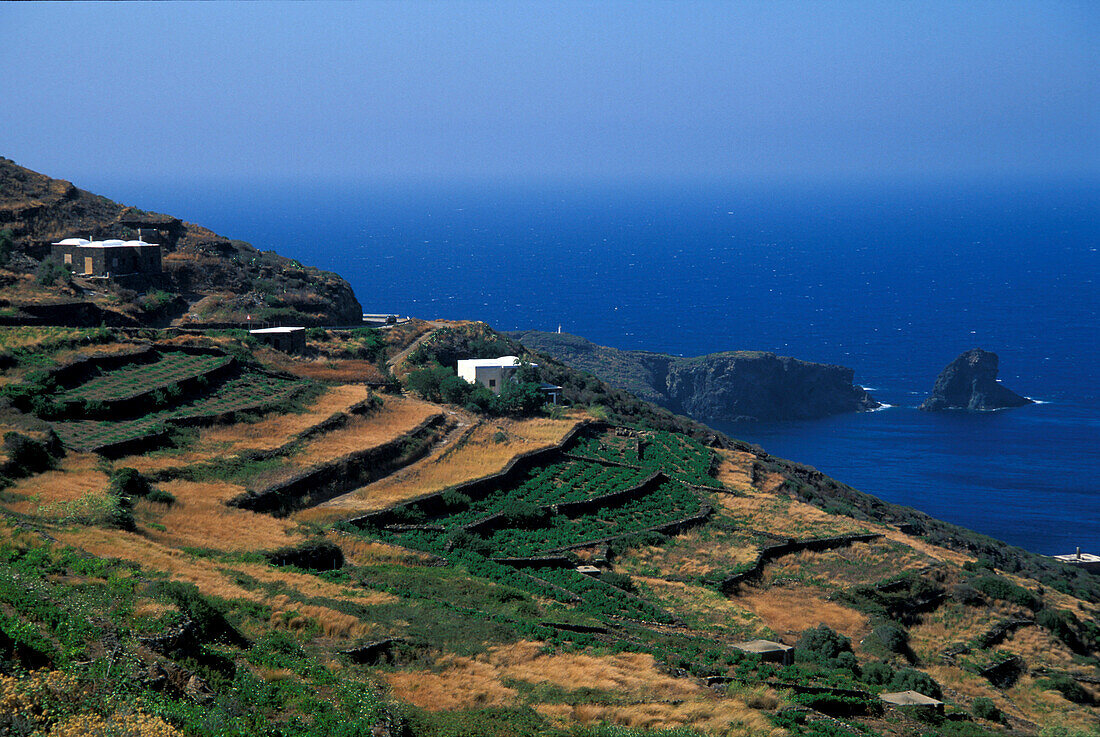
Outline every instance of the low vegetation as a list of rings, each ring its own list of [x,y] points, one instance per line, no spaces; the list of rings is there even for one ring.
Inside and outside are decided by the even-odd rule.
[[[0,735],[559,735],[563,737],[687,737],[691,735],[1096,735],[1100,641],[1093,584],[1040,559],[995,549],[975,535],[866,498],[844,486],[650,408],[638,413],[597,382],[581,405],[589,379],[538,357],[524,380],[571,387],[569,410],[482,405],[451,371],[452,358],[514,352],[515,345],[476,324],[400,327],[385,331],[310,331],[310,356],[276,356],[225,330],[190,336],[105,330],[0,329],[4,374],[0,425],[4,430],[0,533]],[[321,504],[275,516],[228,504],[242,495],[318,471],[350,476],[324,482],[349,491]],[[367,483],[340,460],[385,444],[413,443],[412,431],[434,417],[447,421],[422,451]],[[342,377],[366,362],[421,397],[380,394],[389,384],[326,383],[316,366]],[[883,706],[879,693],[913,690],[946,702],[943,715]],[[734,646],[754,638],[792,645],[793,664],[770,662]],[[71,368],[95,354],[99,363],[87,370]],[[156,436],[149,447],[121,443]]]

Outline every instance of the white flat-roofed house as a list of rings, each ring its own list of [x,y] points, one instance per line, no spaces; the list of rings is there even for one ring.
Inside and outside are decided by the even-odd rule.
[[[1055,555],[1051,557],[1062,562],[1084,570],[1091,573],[1100,574],[1100,556],[1088,553],[1082,553],[1080,547],[1077,547],[1076,552],[1071,554]]]
[[[300,353],[304,351],[306,346],[306,329],[302,327],[272,327],[250,330],[249,334],[278,350],[290,353]]]
[[[515,356],[504,356],[499,358],[487,359],[461,359],[457,361],[457,375],[470,383],[478,383],[484,386],[494,393],[499,395],[505,381],[513,380],[516,372],[522,364],[521,360]],[[536,367],[538,364],[527,364]]]
[[[777,642],[759,639],[731,644],[733,648],[748,653],[759,656],[764,661],[778,663],[782,665],[791,665],[793,661],[793,647]]]

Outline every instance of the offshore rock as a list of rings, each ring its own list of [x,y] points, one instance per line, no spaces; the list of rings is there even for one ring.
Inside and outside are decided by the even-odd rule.
[[[808,362],[767,352],[733,351],[688,358],[644,351],[627,351],[598,345],[578,336],[537,331],[508,333],[529,349],[547,354],[574,368],[587,371],[614,386],[680,414],[704,421],[783,420],[813,419],[840,413],[871,410],[881,406],[866,390],[853,384],[854,370],[841,366]]]
[[[953,409],[963,409],[971,411],[987,411],[1032,404],[1032,400],[1017,394],[997,382],[999,359],[995,353],[976,348],[965,352],[952,361],[937,377],[931,396],[922,403],[920,410],[935,411]]]

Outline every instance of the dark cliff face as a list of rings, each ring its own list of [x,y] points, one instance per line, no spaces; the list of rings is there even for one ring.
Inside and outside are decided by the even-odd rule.
[[[852,383],[853,371],[845,367],[808,362],[764,352],[732,352],[689,358],[639,351],[624,351],[597,345],[577,336],[531,331],[510,334],[529,349],[548,354],[575,368],[588,371],[611,384],[675,412],[698,419],[723,421],[812,419],[845,412],[870,410],[881,406],[866,391]]]
[[[953,409],[964,409],[974,411],[984,411],[1021,406],[1034,403],[1029,399],[1019,395],[996,381],[999,369],[999,360],[997,354],[979,349],[973,349],[963,353],[949,364],[937,377],[931,396],[922,403],[920,409],[930,411]]]
[[[881,406],[865,390],[853,384],[854,371],[846,367],[808,362],[769,353],[755,354],[714,354],[695,359],[672,361],[666,379],[666,394],[670,409],[701,419],[734,421],[743,420],[781,420],[812,419],[840,413],[873,409]]]

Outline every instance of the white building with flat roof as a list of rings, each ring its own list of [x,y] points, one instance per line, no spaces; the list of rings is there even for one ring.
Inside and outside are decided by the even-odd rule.
[[[504,356],[499,358],[487,359],[462,359],[457,361],[457,373],[459,377],[470,383],[480,383],[496,394],[500,394],[504,382],[513,379],[516,372],[521,364],[521,360],[515,356]],[[528,364],[536,368],[538,364]]]
[[[305,350],[306,345],[305,338],[307,330],[303,327],[291,327],[275,327],[250,330],[249,334],[278,350],[285,352],[299,353]]]

